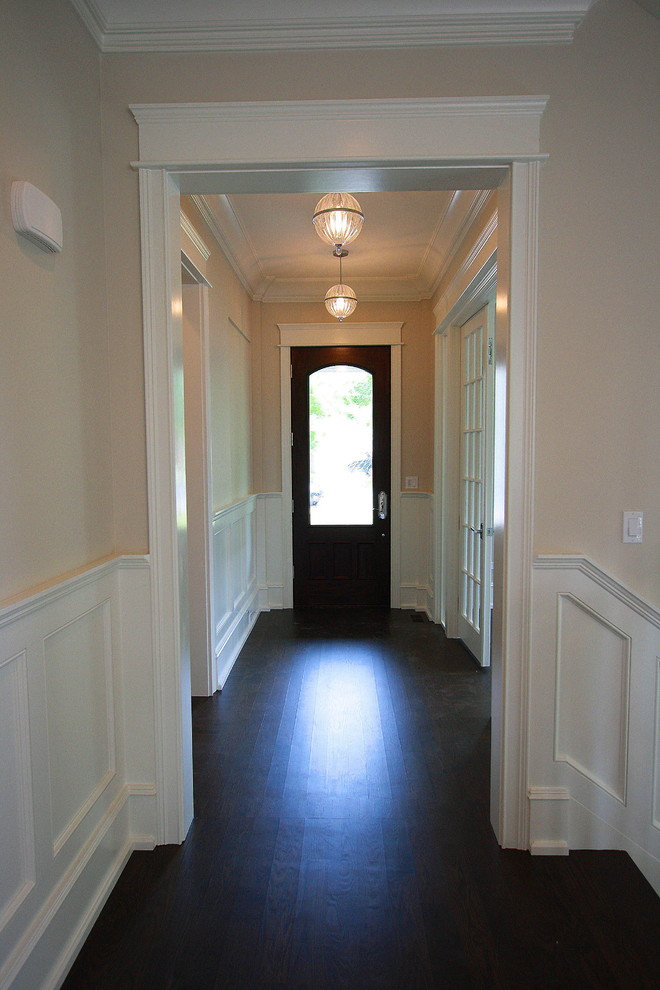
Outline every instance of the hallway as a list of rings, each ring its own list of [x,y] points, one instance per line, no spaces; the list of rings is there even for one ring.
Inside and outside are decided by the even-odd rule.
[[[64,990],[277,990],[412,990],[489,988],[652,988],[660,973],[658,900],[625,853],[574,852],[567,858],[540,858],[498,848],[488,820],[490,691],[488,672],[479,670],[464,650],[421,616],[401,611],[275,611],[262,614],[221,695],[193,700],[196,817],[185,845],[134,853],[66,981]]]

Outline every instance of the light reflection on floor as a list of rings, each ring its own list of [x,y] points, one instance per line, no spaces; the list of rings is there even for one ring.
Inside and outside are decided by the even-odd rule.
[[[318,662],[303,680],[292,749],[295,753],[308,746],[309,761],[306,773],[302,773],[292,760],[285,786],[285,794],[291,798],[305,817],[362,817],[383,812],[373,802],[382,797],[386,762],[377,684],[368,651],[361,657],[359,647],[350,643],[345,643],[345,650],[335,642],[332,659],[320,657]]]

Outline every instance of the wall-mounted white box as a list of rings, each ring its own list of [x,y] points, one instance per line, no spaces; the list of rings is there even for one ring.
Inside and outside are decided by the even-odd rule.
[[[643,513],[635,511],[623,512],[623,526],[622,543],[642,543],[643,537]]]

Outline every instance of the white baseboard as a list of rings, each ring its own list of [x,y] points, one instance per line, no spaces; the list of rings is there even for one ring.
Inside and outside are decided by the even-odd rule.
[[[407,584],[400,585],[400,608],[424,612],[427,616],[429,621],[433,621],[434,608],[433,605],[434,598],[432,589],[427,585]]]
[[[255,585],[244,598],[241,604],[237,609],[228,628],[216,648],[217,678],[217,687],[221,690],[224,686],[229,675],[255,623],[259,613],[259,593]]]
[[[261,585],[259,588],[259,607],[260,611],[280,610],[284,608],[284,587],[282,583],[276,584]]]

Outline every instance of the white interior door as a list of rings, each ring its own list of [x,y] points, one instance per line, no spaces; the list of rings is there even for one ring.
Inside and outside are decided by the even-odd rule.
[[[493,493],[492,476],[493,422],[493,361],[494,345],[491,314],[492,306],[486,306],[461,327],[461,400],[459,502],[459,599],[458,634],[482,666],[490,665],[490,642],[492,595]]]

